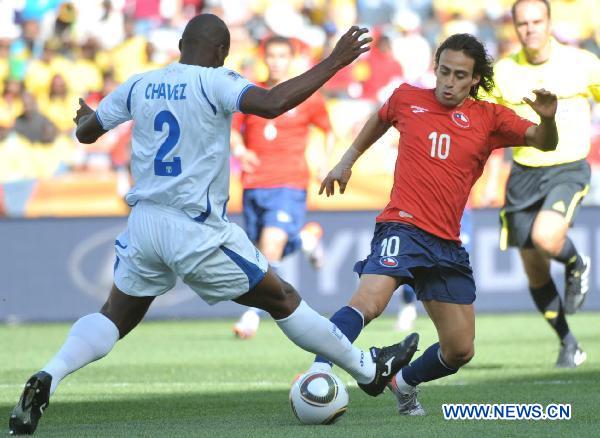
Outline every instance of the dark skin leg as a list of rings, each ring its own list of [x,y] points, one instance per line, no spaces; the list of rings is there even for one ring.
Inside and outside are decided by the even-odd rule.
[[[102,307],[100,312],[114,323],[119,331],[119,338],[121,339],[129,333],[142,320],[155,297],[133,297],[121,292],[114,284],[107,300]]]
[[[236,303],[251,307],[259,308],[266,311],[276,320],[285,318],[293,313],[300,303],[301,298],[295,289],[288,283],[281,279],[269,268],[268,272],[260,283],[250,291],[234,300]]]
[[[266,311],[275,319],[282,319],[293,313],[300,303],[301,299],[299,295],[291,285],[281,279],[269,269],[262,281],[250,291],[236,299],[235,302],[247,306],[256,307]],[[114,285],[106,302],[99,311],[114,323],[119,331],[119,338],[121,339],[137,326],[144,316],[155,297],[135,297],[125,294]]]

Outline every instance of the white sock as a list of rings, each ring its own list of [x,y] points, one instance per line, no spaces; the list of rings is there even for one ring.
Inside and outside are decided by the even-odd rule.
[[[396,385],[398,389],[401,393],[410,393],[415,390],[415,387],[405,382],[402,375],[402,370],[400,370],[394,377]]]
[[[67,375],[90,363],[103,357],[109,353],[119,338],[119,332],[114,323],[101,313],[95,313],[83,317],[74,323],[64,343],[58,352],[42,369],[52,376],[50,395],[54,393],[61,380]]]
[[[305,301],[301,301],[297,309],[289,316],[276,322],[287,337],[300,347],[313,353],[322,355],[345,370],[360,383],[370,383],[375,377],[375,365],[369,353],[364,352],[353,346],[343,333],[330,321],[313,310]]]

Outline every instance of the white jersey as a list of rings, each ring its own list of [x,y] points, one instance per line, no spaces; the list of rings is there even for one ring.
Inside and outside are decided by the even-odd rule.
[[[132,206],[143,199],[181,210],[198,222],[210,222],[216,225],[226,221],[226,206],[229,195],[229,165],[231,116],[238,110],[241,97],[253,84],[234,71],[224,68],[210,68],[177,63],[173,63],[163,68],[133,76],[101,101],[96,112],[99,123],[107,131],[126,121],[134,119],[131,166],[135,185],[126,196],[127,203]]]

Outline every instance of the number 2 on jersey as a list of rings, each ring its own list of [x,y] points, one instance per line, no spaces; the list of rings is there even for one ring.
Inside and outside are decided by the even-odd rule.
[[[163,161],[165,157],[176,145],[180,136],[180,128],[176,118],[170,111],[164,110],[157,114],[154,120],[154,130],[161,133],[165,124],[167,124],[168,133],[166,138],[160,147],[154,160],[154,174],[160,176],[178,176],[182,170],[180,157],[173,157],[173,161]]]

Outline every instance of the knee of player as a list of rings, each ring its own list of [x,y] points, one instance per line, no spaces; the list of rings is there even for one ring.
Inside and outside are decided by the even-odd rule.
[[[271,300],[271,309],[268,309],[269,313],[276,319],[280,319],[288,316],[292,314],[299,304],[301,300],[301,297],[293,286],[285,281],[281,280],[281,294],[278,295],[278,300]]]
[[[562,236],[554,234],[548,233],[544,233],[541,231],[535,231],[535,229],[532,233],[532,240],[536,248],[545,253],[551,256],[557,255],[560,251],[564,242]]]
[[[384,300],[378,299],[379,298],[376,294],[368,293],[366,294],[359,290],[353,296],[349,302],[348,305],[359,311],[362,314],[365,326],[373,320],[383,313],[388,303]]]
[[[375,319],[382,314],[385,308],[373,302],[367,303],[363,302],[360,306],[353,305],[353,307],[357,308],[363,315],[365,325]]]
[[[554,256],[558,254],[564,245],[567,228],[562,226],[541,223],[540,225],[536,223],[531,232],[531,238],[533,243],[536,248],[552,256]]]
[[[475,353],[473,344],[465,344],[465,345],[453,348],[448,351],[444,353],[444,359],[447,364],[448,365],[453,368],[459,368],[467,364],[473,358]]]

